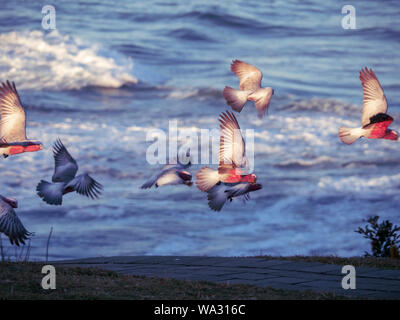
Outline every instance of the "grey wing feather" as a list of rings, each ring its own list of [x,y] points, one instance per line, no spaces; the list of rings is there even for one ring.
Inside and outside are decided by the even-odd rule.
[[[101,194],[101,190],[104,189],[102,185],[92,178],[86,173],[80,175],[76,177],[68,183],[65,187],[65,189],[71,188],[79,194],[84,195],[93,199],[98,198]]]
[[[143,184],[140,188],[143,189],[147,189],[152,187],[156,182],[159,177],[160,177],[161,173],[152,177]]]
[[[53,149],[53,153],[55,161],[55,170],[52,179],[53,182],[64,182],[66,183],[72,180],[75,176],[78,170],[78,166],[76,162],[65,147],[60,139],[57,139],[54,145]]]
[[[26,133],[26,116],[25,111],[22,105],[17,91],[14,82],[11,83],[8,81],[0,86],[0,111],[1,115],[0,128],[0,139],[7,142],[19,142],[27,140]]]
[[[220,211],[223,207],[227,200],[226,186],[223,184],[218,184],[208,191],[207,192],[208,204],[211,209],[215,211]]]
[[[229,188],[225,191],[228,195],[232,197],[244,196],[249,193],[248,192],[250,184],[248,183],[239,183]]]
[[[18,217],[15,212],[13,208],[6,203],[0,199],[0,231],[8,236],[11,244],[15,244],[18,246],[21,244],[25,244],[25,240],[30,239],[28,238],[34,234],[27,231]]]

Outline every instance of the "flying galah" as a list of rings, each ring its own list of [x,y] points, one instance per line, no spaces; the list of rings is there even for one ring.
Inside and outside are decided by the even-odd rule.
[[[0,154],[5,158],[11,155],[27,152],[32,152],[42,150],[43,147],[40,141],[29,140],[26,136],[26,114],[13,81],[12,84],[8,81],[0,86],[0,112],[1,116],[0,127]]]
[[[387,103],[385,95],[381,86],[375,74],[371,69],[365,68],[360,71],[360,78],[363,90],[363,97],[362,120],[361,118],[362,128],[354,128],[340,127],[339,132],[339,136],[342,142],[349,145],[361,137],[372,139],[381,139],[398,140],[398,133],[388,128],[388,126],[393,122],[393,118],[387,114]]]
[[[80,194],[94,199],[99,197],[103,186],[92,178],[86,173],[76,176],[78,169],[77,163],[64,146],[59,138],[54,144],[53,151],[55,162],[55,170],[52,179],[52,183],[42,180],[38,185],[36,189],[39,196],[47,203],[53,205],[61,205],[62,201],[63,195],[74,191]]]
[[[227,86],[223,89],[223,95],[227,102],[227,104],[231,106],[233,110],[234,110],[240,113],[247,100],[254,102],[258,112],[258,117],[261,118],[267,113],[274,90],[270,87],[261,88],[262,73],[260,70],[245,62],[238,60],[234,60],[231,65],[231,71],[236,74],[240,81],[239,87],[240,91]]]
[[[156,174],[142,185],[140,189],[146,189],[151,188],[154,184],[156,188],[165,185],[175,185],[184,184],[188,186],[192,186],[192,180],[191,182],[192,177],[191,173],[185,170],[191,166],[190,162],[187,164],[182,164],[178,159],[177,164],[168,164],[164,165],[160,173]]]
[[[18,246],[21,244],[25,244],[25,240],[30,239],[28,238],[34,234],[27,231],[13,209],[18,207],[18,203],[17,200],[11,198],[7,198],[1,195],[0,196],[0,233],[4,233],[9,239],[11,244],[14,244]]]
[[[205,166],[196,174],[196,185],[201,191],[208,192],[209,203],[211,208],[219,211],[227,200],[242,195],[247,195],[249,192],[261,189],[261,185],[256,185],[257,178],[255,174],[244,174],[248,169],[248,161],[245,154],[245,143],[240,131],[240,128],[236,118],[233,113],[226,111],[226,113],[222,113],[219,118],[220,126],[220,144],[218,162],[219,160],[218,171]]]

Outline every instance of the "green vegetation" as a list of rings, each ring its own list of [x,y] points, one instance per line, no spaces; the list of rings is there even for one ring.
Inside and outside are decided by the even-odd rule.
[[[400,243],[400,227],[391,223],[388,219],[378,224],[379,216],[374,216],[365,221],[369,223],[363,228],[359,227],[355,232],[362,234],[366,238],[370,240],[372,254],[365,253],[366,256],[383,257],[388,257],[397,258],[399,257],[397,245]]]
[[[219,284],[202,281],[187,281],[164,278],[152,278],[139,276],[123,275],[114,272],[91,268],[65,267],[57,266],[57,290],[45,290],[41,288],[41,281],[44,276],[41,272],[42,264],[21,262],[2,262],[0,266],[0,299],[112,299],[196,299],[269,299],[344,299],[332,293],[301,292],[257,287],[249,285],[230,284]]]

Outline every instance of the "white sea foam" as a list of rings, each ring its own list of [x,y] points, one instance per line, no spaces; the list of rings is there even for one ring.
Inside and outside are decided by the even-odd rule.
[[[391,176],[385,175],[376,177],[364,178],[356,176],[345,177],[334,179],[331,177],[323,177],[319,180],[318,185],[319,188],[328,189],[333,189],[338,191],[347,192],[354,192],[358,193],[360,192],[371,191],[375,193],[383,192],[386,193],[398,193],[397,187],[400,182],[400,174],[396,174]]]
[[[15,81],[20,89],[41,89],[45,88],[54,90],[77,89],[87,86],[119,87],[125,83],[136,83],[137,79],[132,75],[133,65],[131,60],[111,51],[106,51],[94,44],[87,44],[79,38],[61,34],[57,30],[47,34],[40,31],[27,31],[15,32],[0,34],[0,81],[10,80]]]

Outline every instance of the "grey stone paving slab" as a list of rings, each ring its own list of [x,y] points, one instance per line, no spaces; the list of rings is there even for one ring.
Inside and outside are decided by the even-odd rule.
[[[392,280],[396,280],[400,282],[400,272],[397,270],[382,270],[366,271],[361,273],[357,272],[357,267],[356,270],[357,274],[363,277],[376,278],[387,279]]]
[[[385,299],[400,299],[400,270],[385,270],[373,268],[360,267],[356,268],[356,290],[344,290],[341,286],[341,282],[344,275],[341,271],[343,266],[309,262],[282,260],[267,260],[263,258],[240,257],[226,258],[222,257],[188,256],[181,257],[177,256],[139,256],[135,257],[103,257],[53,262],[59,264],[70,266],[89,267],[95,267],[127,274],[143,276],[169,278],[187,280],[201,280],[232,284],[239,283],[245,283],[265,287],[270,287],[279,289],[306,290],[325,292],[330,292],[351,297],[363,297]]]
[[[322,274],[323,273],[330,273],[334,275],[339,275],[343,276],[341,272],[342,268],[342,266],[331,265],[327,264],[320,264],[320,265],[300,266],[299,267],[296,271],[301,271],[305,272],[318,273]]]
[[[219,276],[221,278],[225,277],[226,278],[234,279],[251,280],[258,280],[275,278],[279,278],[279,276],[273,275],[264,274],[244,273],[235,273],[233,274],[227,274]]]
[[[293,261],[289,261],[289,263],[283,264],[272,265],[269,267],[270,269],[287,270],[302,271],[307,269],[311,267],[319,267],[323,266],[323,264],[314,262],[309,262]]]
[[[218,266],[237,267],[253,267],[264,261],[262,259],[254,258],[228,258],[223,260],[216,262],[218,263],[213,264],[214,266]]]
[[[345,291],[341,286],[341,282],[332,281],[321,279],[319,280],[315,280],[303,283],[302,282],[302,286],[312,287],[312,288],[321,290],[326,290],[328,289]]]
[[[319,280],[323,277],[325,279],[332,281],[336,281],[340,283],[343,277],[343,275],[337,276],[339,275],[334,275],[309,272],[300,271],[284,270],[260,269],[256,268],[258,269],[249,269],[248,272],[265,274],[278,276],[296,278],[314,280]]]
[[[373,283],[369,281],[361,282],[363,281],[359,281],[356,283],[356,287],[360,289],[366,289],[380,291],[387,291],[395,293],[393,294],[399,294],[400,296],[400,288],[399,286],[395,284],[382,282],[380,283]]]
[[[253,263],[248,266],[253,267],[257,267],[265,268],[276,267],[292,263],[292,261],[286,260],[277,260],[273,259],[273,260],[260,259],[260,261],[256,262]]]

